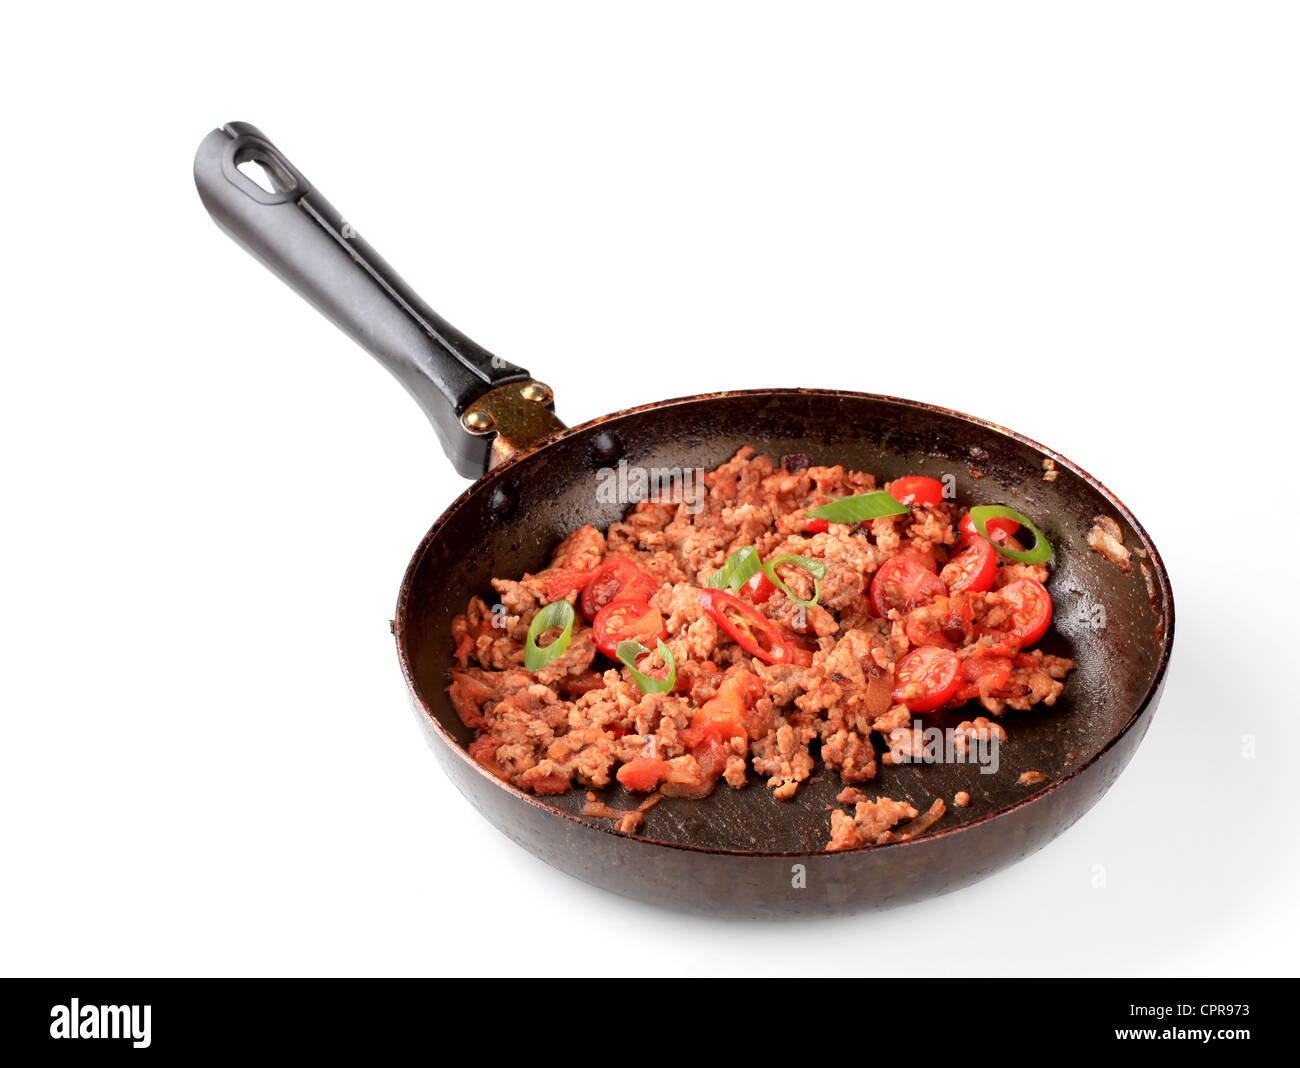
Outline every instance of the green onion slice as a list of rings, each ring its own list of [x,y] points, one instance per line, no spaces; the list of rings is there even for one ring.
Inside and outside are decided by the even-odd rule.
[[[528,629],[524,653],[524,667],[531,672],[535,672],[563,655],[570,643],[575,616],[572,604],[565,600],[557,600],[543,607],[533,618]],[[544,647],[539,647],[536,643],[538,637],[550,627],[562,627],[562,632],[556,639]]]
[[[670,649],[662,640],[658,641],[657,651],[668,667],[668,675],[661,679],[650,676],[638,670],[635,665],[637,660],[651,651],[639,641],[625,640],[618,643],[616,650],[617,658],[628,670],[642,693],[659,693],[671,691],[676,681],[676,670],[675,659]]]
[[[869,493],[835,500],[827,504],[805,512],[806,517],[825,519],[830,522],[849,524],[883,517],[906,514],[910,509],[899,502],[886,492],[877,491]]]
[[[798,555],[781,555],[762,564],[762,570],[771,583],[782,591],[793,604],[805,607],[810,607],[818,602],[820,595],[820,581],[826,574],[826,565],[820,561]],[[792,565],[806,572],[813,578],[814,590],[811,600],[800,600],[780,578],[776,570],[778,565]]]
[[[705,585],[712,589],[729,590],[734,593],[760,569],[761,563],[756,550],[753,546],[745,546],[729,555],[723,565],[706,579]]]
[[[1024,564],[1034,564],[1049,560],[1052,555],[1052,549],[1046,538],[1024,514],[1010,507],[1001,505],[981,505],[970,508],[970,516],[974,529],[1001,553],[1011,559]],[[1008,550],[988,535],[985,524],[991,518],[1007,518],[1015,520],[1024,528],[1033,533],[1035,541],[1032,547],[1024,551]]]

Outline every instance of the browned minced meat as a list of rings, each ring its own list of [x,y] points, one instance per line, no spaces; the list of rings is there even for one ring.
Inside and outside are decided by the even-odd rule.
[[[1130,550],[1123,544],[1123,533],[1116,520],[1107,516],[1096,516],[1093,527],[1088,531],[1085,540],[1090,549],[1104,556],[1125,573],[1131,572]]]
[[[967,807],[970,802],[970,794],[966,791],[959,791],[954,797],[954,807]]]
[[[1023,772],[1019,777],[1018,784],[1023,785],[1031,785],[1040,783],[1046,781],[1048,777],[1045,773],[1035,770]]]
[[[852,816],[840,809],[833,809],[831,813],[831,835],[826,851],[837,851],[869,845],[882,845],[897,839],[891,828],[905,819],[911,820],[917,817],[919,811],[910,804],[885,797],[878,797],[875,802],[861,801],[857,802]]]
[[[665,496],[639,502],[605,532],[584,525],[564,538],[538,573],[492,580],[495,603],[477,596],[451,624],[454,661],[447,690],[454,709],[475,735],[469,751],[490,773],[539,795],[608,787],[632,761],[656,769],[647,777],[629,776],[630,786],[659,796],[700,797],[722,782],[742,788],[753,771],[779,800],[792,797],[820,762],[850,788],[877,777],[877,739],[884,739],[888,764],[894,747],[904,746],[914,715],[893,697],[895,664],[913,648],[908,627],[933,626],[944,611],[966,616],[950,637],[960,660],[989,655],[1010,611],[999,592],[1018,578],[1048,579],[1045,568],[1002,560],[991,591],[956,594],[879,618],[869,598],[872,577],[890,556],[905,553],[937,573],[954,553],[961,508],[949,501],[863,524],[829,524],[828,531],[808,532],[804,512],[832,500],[877,489],[869,473],[813,464],[800,453],[774,460],[747,447],[704,477],[703,494],[688,500]],[[673,693],[641,693],[629,671],[598,652],[590,622],[578,612],[564,655],[534,673],[523,668],[528,625],[543,606],[561,598],[576,603],[584,581],[608,560],[621,557],[638,565],[658,588],[648,599],[663,618],[679,681]],[[826,567],[817,604],[801,609],[779,590],[757,608],[797,650],[794,662],[771,664],[749,655],[723,631],[700,603],[699,590],[732,552],[752,545],[763,560],[786,554],[810,557]],[[1014,667],[1003,686],[967,693],[988,716],[1055,702],[1073,662],[1031,650],[1013,653]],[[743,730],[701,749],[698,726],[712,707],[742,708]],[[896,803],[883,799],[850,820],[865,845],[882,837],[897,819],[868,834]],[[626,831],[639,825],[643,810],[610,809],[604,816]],[[808,600],[812,591],[805,572],[784,572],[794,594]],[[970,729],[1002,732],[981,716]],[[840,803],[867,803],[847,790]]]

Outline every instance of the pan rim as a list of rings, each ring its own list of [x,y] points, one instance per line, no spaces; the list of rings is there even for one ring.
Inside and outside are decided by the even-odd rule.
[[[762,387],[743,390],[720,391],[670,398],[619,410],[564,429],[513,456],[472,483],[441,514],[421,540],[404,574],[398,597],[393,629],[400,663],[410,696],[440,742],[455,752],[456,757],[495,786],[544,813],[566,819],[588,830],[633,844],[712,855],[758,859],[803,859],[861,855],[888,849],[905,849],[973,830],[1045,798],[1099,762],[1141,720],[1161,691],[1171,656],[1175,622],[1173,593],[1162,557],[1149,533],[1127,506],[1101,482],[1073,461],[1031,438],[995,422],[931,403],[888,395],[845,390],[792,387]],[[405,619],[414,577],[436,535],[454,518],[457,511],[474,495],[530,457],[556,443],[625,416],[686,404],[754,395],[840,397],[899,405],[955,418],[1012,439],[1065,466],[1108,500],[1138,534],[1162,596],[1160,649],[1156,670],[1148,687],[1123,725],[1088,759],[1039,790],[979,818],[907,840],[837,851],[771,851],[731,849],[662,841],[620,833],[549,804],[488,772],[442,725],[420,693],[415,680],[405,638]]]

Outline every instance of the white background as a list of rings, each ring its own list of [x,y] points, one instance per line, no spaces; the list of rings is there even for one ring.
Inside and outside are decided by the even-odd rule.
[[[20,7],[6,14],[4,153],[3,605],[0,768],[0,970],[19,973],[1015,974],[1238,974],[1294,971],[1296,929],[1294,373],[1300,217],[1295,8],[1265,4],[501,4],[374,4]],[[388,375],[212,226],[192,189],[191,157],[205,132],[233,118],[257,123],[437,309],[477,339],[553,384],[567,422],[666,396],[750,385],[834,386],[922,398],[1011,425],[1078,460],[1129,503],[1164,551],[1178,598],[1177,646],[1164,702],[1131,767],[1090,815],[1038,855],[966,891],[895,911],[806,924],[726,924],[652,910],[586,887],[536,861],[481,821],[441,774],[410,715],[387,624],[409,552],[461,487],[418,410]]]

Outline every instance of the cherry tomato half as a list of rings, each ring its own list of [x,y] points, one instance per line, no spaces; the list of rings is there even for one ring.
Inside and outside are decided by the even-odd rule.
[[[990,537],[995,543],[1004,540],[1006,536],[1015,534],[1020,529],[1020,524],[1013,519],[1002,517],[989,518],[985,523],[985,527]],[[985,541],[975,529],[969,511],[962,516],[957,525],[958,540],[956,544],[960,547],[974,540]]]
[[[974,631],[973,610],[968,598],[963,593],[956,593],[951,596],[938,596],[930,603],[908,613],[905,618],[905,633],[912,646],[934,645],[946,648],[954,648],[965,643]]]
[[[731,594],[721,590],[705,589],[699,592],[700,603],[708,614],[731,639],[735,641],[749,654],[770,663],[793,663],[796,658],[794,649],[774,623],[763,616],[752,607]]]
[[[898,553],[887,559],[874,576],[870,589],[870,597],[873,609],[882,618],[886,617],[891,608],[906,612],[928,603],[936,597],[946,595],[949,590],[941,580],[914,557],[905,553]]]
[[[1043,636],[1051,620],[1052,606],[1050,595],[1043,585],[1035,580],[1026,578],[1010,584],[998,592],[1003,604],[1011,612],[1010,625],[1002,628],[1012,643],[1020,647],[1031,645]]]
[[[892,497],[900,503],[906,505],[935,506],[943,500],[943,484],[937,480],[926,476],[904,476],[889,484],[888,491]]]
[[[895,684],[892,694],[893,700],[903,702],[911,712],[928,712],[940,707],[953,697],[961,681],[961,665],[956,655],[950,650],[934,646],[922,646],[907,654],[895,669]]]
[[[663,618],[660,612],[641,599],[619,599],[611,602],[600,609],[593,621],[593,638],[601,652],[613,659],[617,659],[617,647],[620,642],[627,640],[640,642],[648,648],[655,648],[657,640],[668,637]]]
[[[612,557],[599,567],[584,586],[581,598],[582,611],[588,619],[594,620],[598,612],[613,601],[623,599],[632,599],[646,601],[659,589],[659,583],[633,561],[625,557]]]
[[[950,591],[982,592],[991,589],[996,576],[997,566],[997,553],[986,539],[977,536],[949,561],[940,573],[940,577]]]

